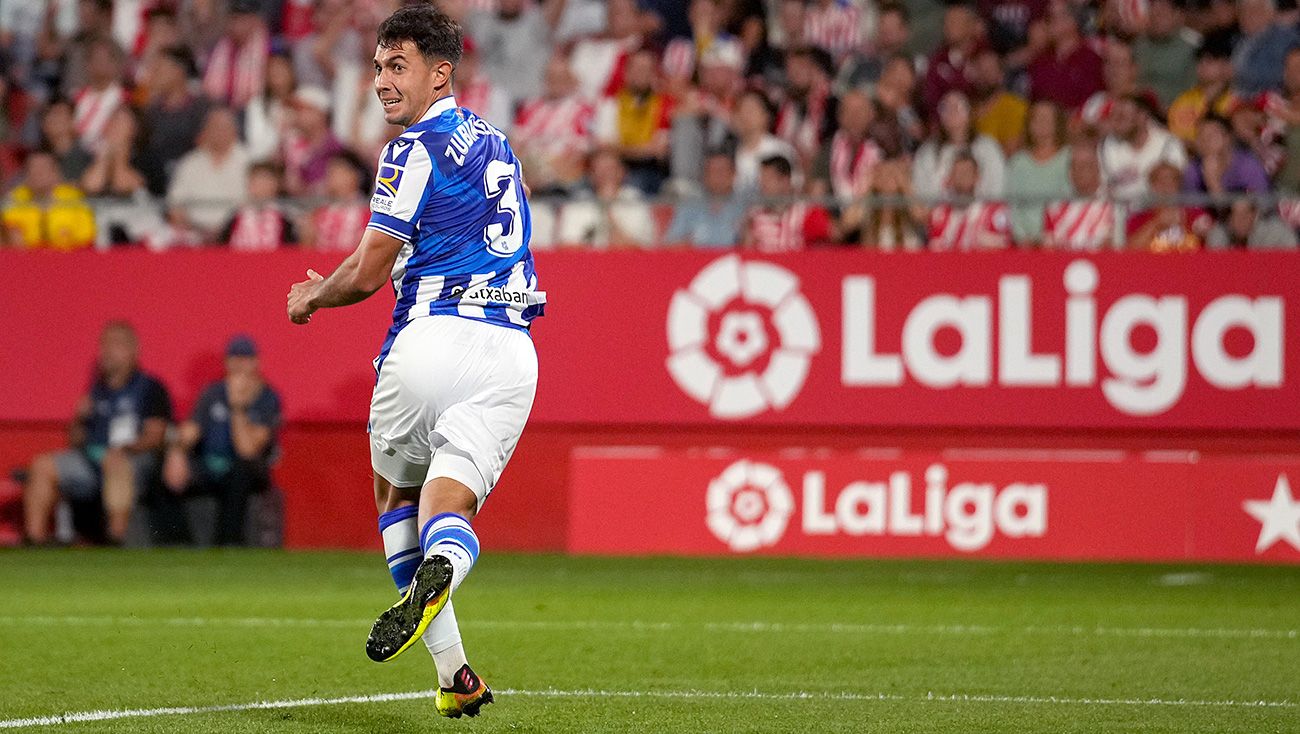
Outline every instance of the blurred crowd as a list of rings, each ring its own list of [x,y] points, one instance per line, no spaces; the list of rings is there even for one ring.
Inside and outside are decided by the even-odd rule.
[[[830,244],[896,250],[1026,247],[1183,251],[1210,248],[1295,248],[1300,215],[1300,16],[1294,0],[987,0],[952,4],[915,0],[438,0],[466,29],[465,57],[455,74],[457,100],[509,134],[532,192],[533,247],[746,247],[769,253]],[[375,159],[396,130],[385,124],[371,84],[375,30],[400,0],[0,0],[0,188],[4,193],[0,245],[74,249],[142,244],[152,249],[217,246],[254,251],[290,246],[350,251],[366,225]]]

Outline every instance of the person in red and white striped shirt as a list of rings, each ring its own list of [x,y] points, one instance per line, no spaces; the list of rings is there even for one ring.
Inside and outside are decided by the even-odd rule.
[[[940,204],[930,211],[929,249],[937,251],[966,251],[1007,248],[1011,240],[1009,217],[1005,203],[994,201],[972,201],[979,179],[979,164],[970,153],[960,153],[954,161],[947,186],[957,201]]]
[[[327,202],[314,210],[308,223],[306,241],[315,249],[324,251],[347,252],[354,250],[368,224],[370,215],[369,204],[365,196],[368,191],[369,175],[359,158],[348,150],[333,154],[328,163],[324,185]]]
[[[121,83],[122,75],[122,53],[110,39],[103,38],[94,42],[87,55],[87,85],[74,94],[74,123],[78,138],[84,148],[93,153],[99,152],[105,141],[104,133],[109,120],[119,107],[126,103],[126,93]]]
[[[1094,145],[1078,144],[1071,148],[1069,174],[1075,197],[1069,200],[1052,203],[1044,209],[1044,247],[1076,251],[1095,251],[1111,246],[1115,226],[1114,212],[1111,203],[1102,196],[1100,167]]]
[[[296,244],[298,239],[292,220],[278,205],[277,200],[281,192],[281,179],[278,168],[273,163],[263,162],[250,167],[248,177],[248,202],[237,209],[221,233],[220,240],[233,250],[244,252],[263,252],[275,250],[286,244]]]
[[[764,253],[777,253],[803,250],[809,246],[829,243],[833,240],[831,219],[827,211],[821,207],[803,200],[790,201],[795,192],[792,180],[792,168],[789,160],[781,156],[770,156],[760,163],[759,191],[765,203],[752,208],[746,216],[743,241],[745,247]]]
[[[865,36],[864,25],[865,14],[854,0],[814,0],[805,11],[804,43],[826,50],[838,61],[859,48],[862,44]]]
[[[569,60],[557,52],[550,60],[545,71],[541,96],[526,101],[517,113],[513,137],[514,150],[529,173],[529,185],[535,191],[576,185],[584,175],[584,161],[592,146],[595,105],[577,94],[577,82],[569,66]]]

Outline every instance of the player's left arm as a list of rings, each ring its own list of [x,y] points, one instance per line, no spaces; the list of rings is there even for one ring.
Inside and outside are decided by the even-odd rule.
[[[308,270],[308,280],[293,285],[288,295],[288,316],[294,324],[307,324],[316,310],[350,305],[363,301],[384,286],[388,281],[395,262],[404,243],[399,239],[372,229],[366,229],[358,248],[328,277],[324,277],[312,270]]]

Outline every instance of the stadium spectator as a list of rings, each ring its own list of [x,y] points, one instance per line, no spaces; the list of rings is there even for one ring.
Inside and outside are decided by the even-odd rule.
[[[464,30],[477,49],[480,63],[485,77],[496,82],[507,96],[507,109],[512,110],[542,86],[545,64],[538,62],[551,56],[550,28],[545,14],[540,6],[523,0],[497,0],[495,10],[486,9],[470,13]],[[488,118],[495,125],[509,124],[509,120]]]
[[[934,113],[945,96],[953,90],[968,96],[974,91],[971,66],[983,43],[981,22],[971,6],[961,3],[948,5],[944,12],[943,21],[943,44],[930,56],[922,89],[922,98],[926,112]]]
[[[1006,75],[999,56],[990,47],[980,51],[971,66],[974,107],[977,132],[994,140],[1001,145],[1005,155],[1010,155],[1019,149],[1024,143],[1026,121],[1029,105],[1023,97],[1008,90],[1005,81]]]
[[[773,118],[773,109],[766,96],[760,92],[752,90],[743,94],[739,99],[732,119],[733,131],[736,138],[735,152],[736,188],[743,195],[752,193],[758,189],[760,161],[773,156],[782,156],[793,163],[797,155],[789,143],[771,134],[771,126]]]
[[[1049,0],[976,0],[977,11],[986,20],[988,41],[996,52],[1005,58],[1009,67],[1019,69],[1024,67],[1046,42],[1046,27],[1045,18]]]
[[[156,195],[164,194],[178,162],[186,153],[192,151],[212,105],[209,101],[192,90],[191,81],[197,74],[193,54],[185,46],[173,46],[162,50],[153,58],[148,73],[149,99],[143,110],[141,148],[139,152],[140,166],[146,177],[149,190]]]
[[[779,0],[776,12],[776,26],[769,35],[770,44],[777,53],[775,58],[783,60],[785,53],[795,49],[804,47],[807,43],[805,38],[807,11],[807,0]]]
[[[292,218],[283,208],[279,200],[282,190],[282,180],[277,166],[270,162],[258,162],[248,169],[248,196],[246,201],[237,209],[222,230],[218,238],[221,243],[229,246],[232,250],[246,252],[273,251],[286,244],[293,245],[299,242],[298,233]]]
[[[911,205],[912,189],[910,178],[910,167],[905,159],[896,158],[884,161],[877,168],[873,181],[873,193],[877,195],[869,203],[861,229],[861,241],[864,245],[888,252],[899,251],[917,251],[923,249],[925,244],[923,223],[924,217],[918,217],[919,209]]]
[[[1043,244],[1044,248],[1076,251],[1096,251],[1109,247],[1114,240],[1115,220],[1114,207],[1104,194],[1096,147],[1089,143],[1076,143],[1069,148],[1069,170],[1071,198],[1052,203],[1043,212]]]
[[[1104,86],[1102,58],[1085,43],[1076,8],[1064,0],[1053,0],[1047,11],[1046,20],[1048,47],[1030,62],[1027,68],[1031,100],[1047,99],[1070,111],[1079,108],[1094,94],[1102,90]]]
[[[622,85],[613,96],[602,101],[596,112],[596,139],[602,145],[618,151],[628,172],[628,181],[647,195],[655,195],[666,176],[673,100],[659,90],[657,62],[652,52],[641,50],[629,56],[624,69]]]
[[[61,496],[78,509],[90,510],[95,521],[84,524],[81,531],[91,540],[121,543],[126,536],[134,506],[157,476],[167,425],[172,416],[170,399],[162,383],[139,369],[139,343],[134,329],[124,321],[109,322],[101,332],[95,377],[88,392],[79,402],[76,415],[68,431],[69,448],[34,458],[23,496],[26,540],[37,545],[51,542],[50,520]]]
[[[1230,88],[1233,71],[1231,62],[1232,48],[1231,42],[1223,33],[1205,37],[1196,54],[1196,84],[1179,94],[1169,106],[1167,117],[1170,132],[1189,144],[1195,139],[1197,125],[1202,116],[1212,112],[1224,116],[1229,115],[1234,96]]]
[[[978,187],[974,194],[981,197],[1001,197],[1005,187],[1005,161],[1000,146],[993,140],[976,132],[969,102],[964,94],[954,90],[944,96],[938,110],[939,123],[935,135],[918,149],[913,164],[912,178],[915,194],[928,203],[951,191],[949,179],[952,164],[961,152],[969,152],[979,163]]]
[[[1069,178],[1070,152],[1065,146],[1066,125],[1062,110],[1050,100],[1039,100],[1030,108],[1027,147],[1012,156],[1007,167],[1007,198],[1010,203],[1010,221],[1013,238],[1018,245],[1029,246],[1038,244],[1043,236],[1043,208],[1049,202],[1068,198],[1071,194]]]
[[[29,249],[75,250],[93,246],[96,234],[94,212],[86,205],[82,192],[74,185],[63,180],[57,158],[47,151],[37,150],[29,154],[25,165],[23,183],[11,191],[0,215],[9,245]]]
[[[702,175],[703,194],[689,197],[676,205],[673,218],[663,239],[669,245],[683,244],[703,248],[736,246],[746,210],[746,203],[737,194],[734,187],[735,174],[734,161],[727,152],[713,152],[704,159]]]
[[[1111,134],[1105,137],[1100,144],[1099,154],[1105,188],[1112,197],[1132,202],[1146,195],[1151,172],[1159,163],[1167,163],[1181,174],[1187,158],[1182,142],[1155,123],[1146,105],[1132,96],[1116,99],[1110,113]]]
[[[514,112],[510,95],[503,87],[481,71],[479,61],[477,46],[471,38],[465,38],[462,59],[455,72],[456,78],[455,94],[458,104],[471,110],[481,117],[508,134],[512,125]]]
[[[826,52],[837,62],[844,59],[848,54],[862,46],[867,30],[868,17],[857,2],[838,0],[810,0],[805,11],[803,42]]]
[[[280,397],[261,375],[256,345],[248,336],[235,336],[226,345],[225,376],[204,389],[187,421],[182,423],[167,451],[163,469],[164,484],[174,494],[189,496],[208,494],[216,497],[218,504],[215,539],[217,545],[244,545],[248,498],[270,487],[270,467],[277,451],[276,441],[282,413]]]
[[[879,82],[883,74],[886,63],[896,55],[906,55],[911,38],[910,13],[905,5],[895,0],[886,0],[879,8],[876,24],[875,35],[871,42],[857,49],[841,63],[836,79],[835,90],[840,93],[863,86],[873,85]]]
[[[980,165],[975,156],[967,152],[961,152],[953,159],[949,181],[950,199],[932,208],[929,217],[928,248],[935,251],[964,251],[1002,249],[1011,243],[1011,234],[1006,205],[1000,201],[974,200],[980,181]]]
[[[791,164],[788,158],[778,155],[763,158],[760,165],[759,188],[760,203],[752,207],[745,217],[743,243],[746,248],[769,254],[802,250],[812,246],[830,243],[833,239],[831,218],[826,209],[814,203],[796,198]]]
[[[607,0],[605,31],[601,34],[582,38],[574,44],[569,57],[570,67],[578,81],[580,93],[586,98],[595,100],[612,94],[619,88],[621,81],[621,70],[629,55],[642,46],[641,14],[634,0]]]
[[[887,61],[880,81],[876,86],[874,92],[878,106],[877,123],[874,127],[872,137],[890,157],[913,153],[924,139],[925,131],[922,117],[914,106],[916,82],[916,73],[912,60],[904,55],[895,55]]]
[[[579,184],[583,176],[583,163],[592,145],[592,126],[595,114],[595,106],[578,95],[576,80],[571,71],[567,57],[557,53],[547,64],[540,96],[525,102],[518,112],[512,144],[528,175],[528,182],[533,191],[539,193],[569,189]]]
[[[673,106],[669,148],[671,185],[678,192],[697,192],[705,151],[721,148],[727,141],[732,117],[743,83],[741,76],[744,66],[743,52],[738,42],[732,39],[716,38],[696,64],[700,80],[698,86],[686,88],[681,97],[676,98]]]
[[[86,85],[74,92],[74,123],[81,145],[91,152],[97,152],[109,119],[118,107],[128,102],[127,95],[122,83],[122,55],[120,50],[109,38],[96,38],[88,48],[86,67]]]
[[[1167,109],[1178,95],[1193,84],[1197,36],[1184,26],[1183,13],[1175,0],[1149,0],[1145,35],[1133,40],[1132,52],[1138,71],[1137,81],[1143,87],[1153,90],[1162,109]]]
[[[106,30],[111,27],[113,0],[81,0],[75,4],[77,18],[76,29],[71,35],[59,34],[56,29],[47,29],[43,57],[58,62],[60,79],[59,94],[71,98],[88,83],[87,75],[91,48],[96,41],[107,37]]]
[[[851,91],[842,96],[837,112],[838,128],[818,154],[811,169],[810,193],[817,197],[833,196],[842,207],[868,196],[872,189],[872,183],[876,168],[884,159],[884,153],[870,137],[869,133],[875,121],[875,104],[865,92]]]
[[[1195,155],[1186,167],[1183,180],[1183,191],[1195,193],[1204,193],[1216,196],[1231,192],[1266,194],[1270,191],[1269,179],[1262,163],[1253,152],[1235,143],[1230,131],[1228,121],[1214,115],[1203,117],[1200,123],[1194,148]]]
[[[48,102],[41,115],[40,130],[40,147],[56,157],[63,179],[71,181],[79,181],[82,175],[91,164],[92,156],[79,142],[74,123],[73,105],[66,99],[56,98]]]
[[[146,189],[146,178],[136,164],[136,156],[139,149],[140,134],[138,117],[134,110],[125,106],[118,109],[109,120],[101,147],[81,179],[81,185],[87,195],[95,197],[129,197]]]
[[[1104,88],[1089,99],[1089,104],[1099,100],[1112,104],[1115,100],[1128,96],[1138,98],[1149,110],[1158,111],[1166,109],[1160,102],[1155,92],[1139,83],[1139,72],[1132,47],[1122,40],[1109,40],[1105,47],[1103,57],[1103,72]]]
[[[1131,216],[1126,227],[1128,249],[1155,252],[1188,252],[1200,249],[1203,239],[1213,224],[1213,218],[1202,208],[1179,204],[1177,199],[1182,181],[1182,169],[1166,161],[1159,161],[1153,167],[1148,176],[1150,198],[1154,205]]]
[[[639,190],[627,183],[625,167],[618,152],[601,148],[589,158],[588,190],[579,197],[566,203],[560,211],[557,226],[557,238],[560,244],[584,246],[595,249],[649,248],[653,246],[656,234],[652,213]]]
[[[168,4],[158,4],[150,7],[144,12],[144,28],[136,46],[137,52],[132,54],[137,60],[134,66],[135,97],[137,101],[151,97],[149,72],[158,56],[168,53],[171,48],[178,46],[186,47],[186,37],[182,31],[176,7]],[[107,5],[111,13],[112,4],[110,1]]]
[[[828,137],[835,124],[835,99],[832,95],[832,63],[825,50],[804,47],[788,51],[785,60],[785,82],[779,90],[774,90],[773,97],[780,100],[775,120],[775,131],[777,136],[793,145],[799,157],[797,161],[803,166],[811,160],[824,140]]]
[[[267,63],[266,77],[262,92],[251,99],[244,110],[243,121],[244,139],[250,159],[254,161],[272,160],[278,154],[288,131],[292,114],[293,99],[297,86],[297,81],[292,60],[287,54],[277,53],[270,56]],[[372,86],[369,90],[368,101],[373,103],[374,96]]]
[[[1237,16],[1241,34],[1233,54],[1234,86],[1241,94],[1252,95],[1282,88],[1285,56],[1293,48],[1300,45],[1300,36],[1294,27],[1284,26],[1276,22],[1276,9],[1275,0],[1239,0]]]
[[[240,111],[257,95],[262,92],[265,79],[265,72],[270,50],[270,34],[262,17],[260,3],[255,0],[231,0],[225,32],[207,58],[202,84],[204,92],[210,99]]]
[[[1269,95],[1266,112],[1277,127],[1285,152],[1283,164],[1277,172],[1275,182],[1277,189],[1288,193],[1300,193],[1300,47],[1287,53],[1284,71],[1284,87],[1282,95]]]
[[[329,159],[344,148],[331,131],[329,110],[330,100],[328,93],[319,87],[303,87],[294,92],[291,135],[283,142],[283,157],[287,192],[292,196],[319,195]]]
[[[662,73],[669,86],[668,91],[676,97],[685,93],[698,69],[700,60],[714,48],[715,44],[734,44],[739,52],[739,43],[722,30],[722,10],[719,6],[719,0],[691,0],[686,8],[690,34],[669,39],[664,49],[661,64]]]
[[[234,114],[229,108],[215,107],[208,114],[198,138],[198,147],[180,159],[167,193],[167,204],[173,215],[195,229],[210,243],[247,195],[247,155],[240,143]]]
[[[305,242],[314,248],[321,251],[352,252],[360,241],[370,215],[369,205],[366,195],[368,189],[367,172],[359,159],[354,154],[344,151],[332,157],[328,165],[324,188],[327,201],[313,211],[307,221]]]
[[[1276,216],[1261,214],[1258,204],[1250,198],[1242,197],[1232,201],[1226,220],[1215,225],[1206,236],[1205,245],[1207,249],[1297,250],[1297,237],[1295,231]]]

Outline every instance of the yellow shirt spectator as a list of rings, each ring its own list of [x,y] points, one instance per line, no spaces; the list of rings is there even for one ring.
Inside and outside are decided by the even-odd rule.
[[[1006,91],[1000,91],[990,100],[977,109],[976,128],[978,132],[992,138],[1000,144],[1004,151],[1016,151],[1023,142],[1027,114],[1029,105],[1022,97]]]
[[[44,248],[66,251],[85,248],[94,244],[96,233],[93,211],[85,203],[81,192],[72,185],[60,184],[54,188],[47,202],[38,202],[31,189],[25,185],[17,188],[11,194],[2,214],[3,224],[10,234],[10,242],[20,247],[31,249]]]

